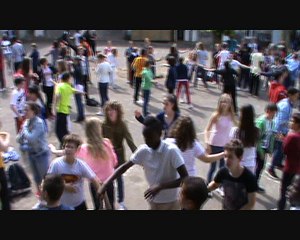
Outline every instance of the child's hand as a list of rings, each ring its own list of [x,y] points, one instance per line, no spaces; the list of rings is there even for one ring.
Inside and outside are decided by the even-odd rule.
[[[150,200],[154,198],[156,194],[157,195],[160,191],[161,190],[160,187],[157,185],[150,187],[149,189],[145,191],[144,195],[145,199],[149,199]]]
[[[135,117],[139,118],[142,114],[141,113],[139,110],[135,110],[134,115],[135,113]]]
[[[52,144],[50,144],[48,145],[52,153],[56,151],[56,147]]]
[[[207,154],[211,154],[212,150],[211,151],[211,147],[208,143],[206,147],[206,152]]]

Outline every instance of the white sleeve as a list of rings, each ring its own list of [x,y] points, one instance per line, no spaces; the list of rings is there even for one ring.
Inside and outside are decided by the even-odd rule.
[[[184,159],[183,159],[180,151],[179,148],[175,147],[171,149],[172,153],[171,151],[171,162],[172,166],[176,169],[182,165],[184,165]]]
[[[205,151],[204,147],[199,143],[201,142],[195,141],[194,144],[193,148],[194,156],[195,157],[197,157],[205,155]]]
[[[47,174],[60,174],[58,172],[57,165],[57,161],[54,160],[50,165],[48,169]]]
[[[12,94],[11,103],[9,104],[16,106],[17,104],[17,92],[14,91]]]
[[[88,179],[90,180],[96,177],[96,175],[93,170],[89,167],[87,163],[81,160],[77,160],[80,161],[81,164],[80,165],[82,169],[81,168],[82,174],[83,177]]]
[[[143,165],[144,157],[145,159],[144,155],[144,151],[146,151],[146,149],[144,149],[144,145],[140,145],[142,146],[139,146],[137,150],[131,155],[130,160],[131,161],[135,164],[142,165]]]

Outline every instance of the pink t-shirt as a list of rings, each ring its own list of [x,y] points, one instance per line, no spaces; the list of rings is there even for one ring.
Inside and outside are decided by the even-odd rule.
[[[115,153],[112,145],[110,141],[111,140],[104,138],[104,143],[105,149],[108,155],[108,158],[104,160],[105,159],[96,159],[90,154],[88,149],[87,144],[83,144],[79,149],[76,154],[76,156],[86,162],[89,166],[95,173],[101,182],[103,182],[110,177],[113,173],[118,161],[117,162],[117,157]]]
[[[230,116],[220,116],[217,122],[213,125],[210,137],[210,139],[209,143],[213,146],[223,147],[231,140],[230,137],[230,133],[231,129],[234,125],[232,120]]]

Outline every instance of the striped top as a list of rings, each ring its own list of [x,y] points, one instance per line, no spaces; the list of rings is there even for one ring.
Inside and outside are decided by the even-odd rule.
[[[136,71],[135,72],[134,76],[136,77],[140,77],[140,78],[142,77],[142,73],[144,66],[145,68],[145,63],[148,59],[145,57],[138,57],[136,58],[135,58],[132,64],[132,68]]]

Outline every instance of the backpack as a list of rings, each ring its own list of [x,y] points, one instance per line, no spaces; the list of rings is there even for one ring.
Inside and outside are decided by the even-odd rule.
[[[13,163],[15,164],[10,165],[8,169],[8,178],[10,185],[10,189],[12,192],[15,191],[27,189],[31,187],[31,183],[30,180],[23,167],[17,163]]]
[[[86,100],[86,105],[89,106],[96,107],[100,106],[99,102],[92,98],[90,98]]]

